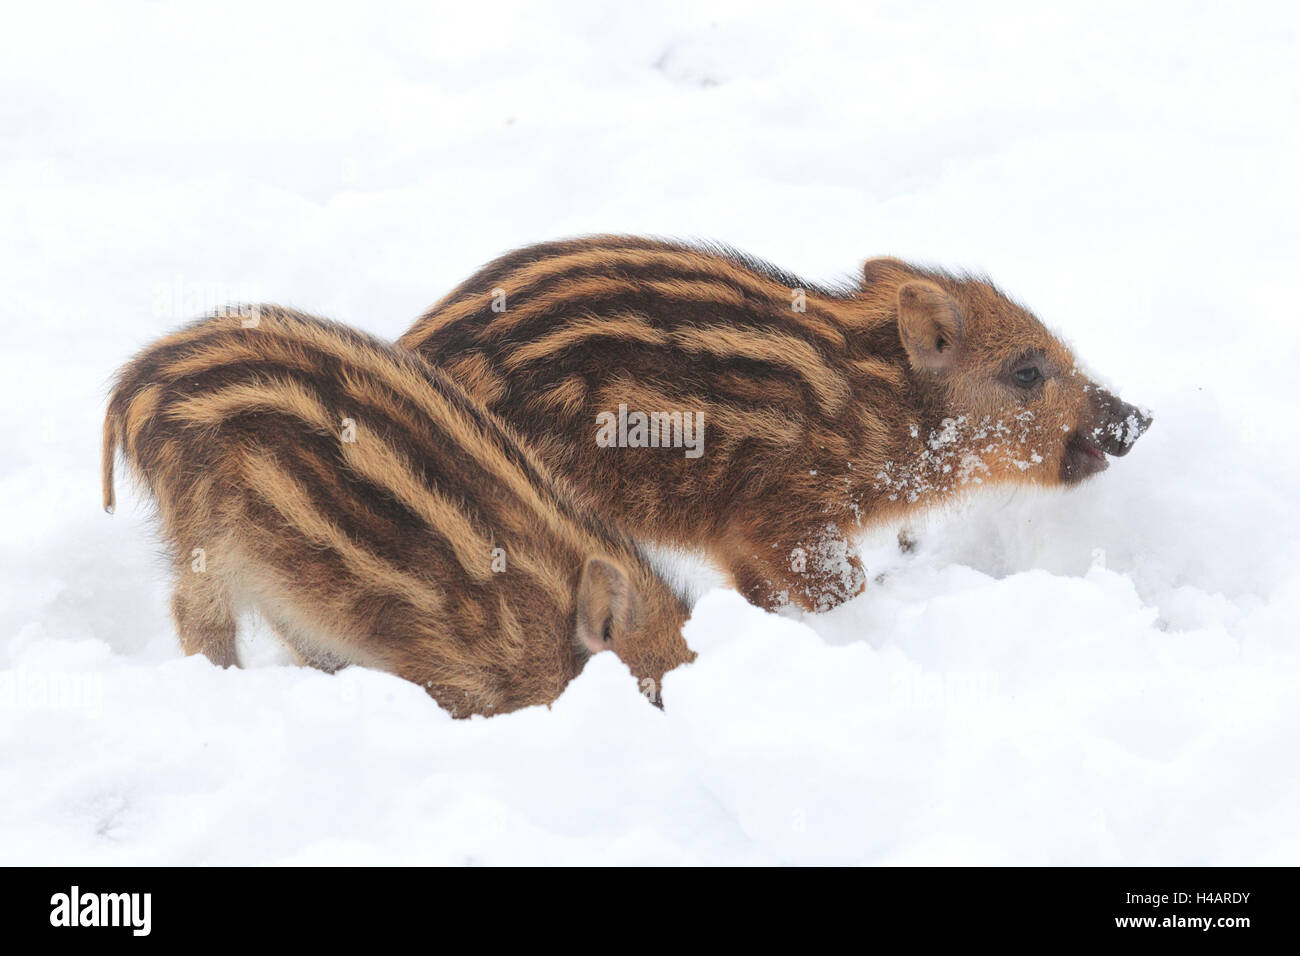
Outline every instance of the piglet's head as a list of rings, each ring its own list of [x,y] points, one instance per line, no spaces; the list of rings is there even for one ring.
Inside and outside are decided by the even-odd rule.
[[[581,572],[576,591],[576,641],[590,653],[612,651],[628,666],[642,694],[655,705],[662,707],[661,687],[665,672],[696,658],[680,633],[689,613],[688,605],[660,577],[644,564],[629,565],[604,556],[593,556],[587,560]]]
[[[1108,467],[1107,456],[1124,456],[1153,421],[1148,413],[1120,399],[1084,375],[1071,351],[1032,314],[985,281],[925,271],[891,259],[868,262],[865,275],[875,294],[888,294],[896,308],[900,340],[929,417],[945,423],[936,434],[921,436],[936,466],[954,468],[966,480],[980,483],[1008,481],[1047,485],[1074,485]]]

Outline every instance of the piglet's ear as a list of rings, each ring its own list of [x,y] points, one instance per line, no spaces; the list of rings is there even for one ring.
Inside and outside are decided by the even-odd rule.
[[[577,590],[577,638],[592,653],[611,649],[613,638],[623,627],[631,605],[630,584],[624,570],[613,562],[600,557],[591,557],[585,564]]]
[[[862,279],[863,287],[868,289],[878,285],[892,285],[914,276],[915,272],[907,263],[894,257],[883,256],[866,260],[862,267]]]
[[[904,283],[898,288],[899,329],[902,342],[914,369],[918,371],[940,372],[949,368],[960,352],[964,333],[964,323],[959,306],[955,300],[935,284],[921,279]]]

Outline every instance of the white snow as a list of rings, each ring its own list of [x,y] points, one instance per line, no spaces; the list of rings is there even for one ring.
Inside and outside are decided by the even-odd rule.
[[[796,15],[753,4],[686,1],[662,4],[414,4],[377,20],[370,6],[29,5],[11,10],[0,36],[0,281],[5,373],[0,379],[0,555],[0,863],[1296,863],[1300,856],[1300,649],[1300,475],[1296,274],[1300,212],[1300,17],[1290,4],[801,5]],[[266,299],[317,311],[391,337],[480,262],[522,243],[595,230],[719,238],[820,281],[851,273],[862,258],[885,253],[985,272],[1064,334],[1117,394],[1154,410],[1153,430],[1107,472],[1072,494],[988,493],[918,524],[918,549],[901,555],[888,528],[862,545],[871,581],[864,595],[824,616],[767,616],[694,570],[700,598],[686,635],[701,657],[665,681],[665,712],[647,706],[619,661],[600,656],[552,708],[457,723],[400,679],[354,668],[332,676],[285,665],[268,636],[254,630],[242,671],[179,655],[146,504],[126,488],[116,516],[99,511],[99,431],[110,372],[161,332],[227,299]]]

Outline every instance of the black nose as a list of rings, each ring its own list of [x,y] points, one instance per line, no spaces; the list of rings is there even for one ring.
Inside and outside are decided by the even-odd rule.
[[[1152,423],[1153,419],[1150,413],[1125,402],[1103,389],[1098,388],[1096,392],[1097,424],[1091,431],[1092,436],[1107,454],[1120,457],[1126,454],[1141,435],[1145,433]]]

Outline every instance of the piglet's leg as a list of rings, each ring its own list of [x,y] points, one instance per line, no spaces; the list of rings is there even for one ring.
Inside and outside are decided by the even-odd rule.
[[[347,661],[320,648],[319,643],[311,639],[303,629],[282,618],[274,617],[267,619],[270,627],[291,655],[296,659],[299,666],[307,666],[333,673],[346,666]]]
[[[791,605],[812,612],[826,612],[858,595],[865,589],[868,575],[846,539],[831,529],[822,528],[810,531],[791,542],[775,543],[732,535],[728,543],[732,546],[721,562],[728,570],[737,589],[752,603],[767,610],[778,610]]]
[[[180,573],[172,600],[172,609],[182,648],[187,655],[202,653],[220,667],[238,666],[236,642],[236,622],[229,592],[219,575],[211,571],[199,571],[187,566]]]

